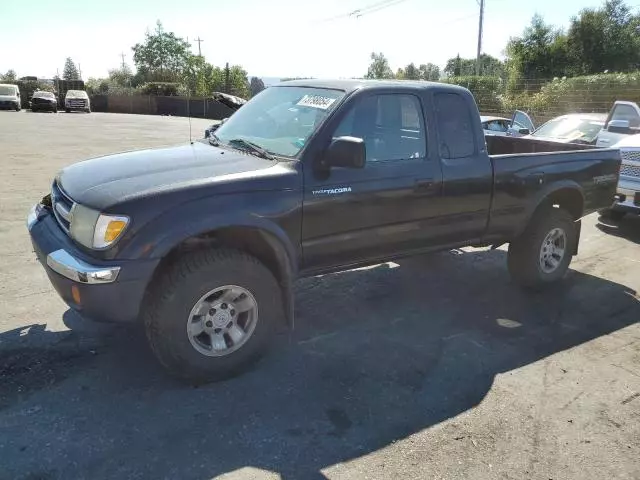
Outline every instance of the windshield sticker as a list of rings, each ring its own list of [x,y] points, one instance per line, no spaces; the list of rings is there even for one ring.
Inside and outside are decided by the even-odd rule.
[[[305,95],[300,99],[296,105],[326,110],[335,102],[336,98],[325,97],[318,95]]]

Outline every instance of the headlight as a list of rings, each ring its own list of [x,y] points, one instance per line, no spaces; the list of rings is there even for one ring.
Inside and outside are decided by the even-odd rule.
[[[106,248],[117,240],[125,230],[129,222],[128,217],[122,216],[102,215],[102,213],[97,220],[93,237],[93,248]]]
[[[111,215],[106,215],[76,203],[71,212],[72,220],[71,218],[70,233],[72,238],[88,248],[103,249],[114,243],[122,234],[125,230],[129,222],[129,218],[125,216]]]

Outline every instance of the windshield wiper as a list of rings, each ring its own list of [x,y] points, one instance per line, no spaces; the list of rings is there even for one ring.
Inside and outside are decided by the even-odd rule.
[[[271,160],[274,158],[269,152],[258,145],[245,139],[239,138],[228,140],[228,144],[239,147],[244,150],[253,153],[259,157]]]

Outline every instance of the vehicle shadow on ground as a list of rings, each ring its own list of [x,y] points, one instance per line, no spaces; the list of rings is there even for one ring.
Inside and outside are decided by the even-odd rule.
[[[598,229],[608,234],[619,237],[624,238],[637,244],[640,244],[640,216],[628,214],[620,220],[615,220],[603,217],[599,217],[596,226]]]
[[[296,287],[296,330],[279,336],[272,353],[247,374],[229,381],[197,388],[186,387],[166,377],[151,356],[139,329],[116,329],[105,335],[72,332],[44,350],[42,363],[65,372],[64,378],[30,390],[4,407],[11,411],[0,442],[0,458],[10,459],[5,469],[14,478],[33,474],[45,478],[174,478],[202,480],[248,468],[277,473],[283,479],[324,479],[323,468],[358,458],[477,406],[491,389],[494,377],[634,324],[640,317],[640,304],[634,291],[622,285],[571,270],[564,282],[543,293],[525,293],[510,283],[504,264],[505,251],[490,251],[456,251],[302,280]],[[31,375],[20,371],[11,385],[28,383]],[[58,351],[75,352],[76,358],[60,357]],[[70,325],[75,315],[67,314]]]

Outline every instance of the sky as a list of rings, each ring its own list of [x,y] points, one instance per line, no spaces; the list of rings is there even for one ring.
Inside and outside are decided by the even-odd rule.
[[[475,57],[477,45],[479,0],[402,0],[387,8],[356,18],[348,16],[349,12],[380,2],[375,0],[190,0],[186,2],[162,0],[34,0],[3,2],[0,35],[0,73],[13,68],[20,76],[33,75],[46,79],[62,71],[66,56],[79,64],[83,79],[107,76],[108,70],[120,66],[124,52],[127,64],[133,65],[131,47],[144,39],[145,31],[153,29],[157,19],[162,22],[165,29],[190,40],[194,54],[199,50],[194,38],[201,37],[202,54],[214,65],[239,64],[252,76],[269,77],[288,77],[345,78],[365,75],[372,51],[384,53],[394,71],[411,62],[418,64],[432,62],[443,68],[448,58],[458,55],[469,58]],[[602,0],[486,0],[482,52],[502,58],[508,38],[521,34],[535,13],[541,13],[547,22],[562,27],[583,8],[602,5]],[[626,2],[638,11],[639,1]]]

